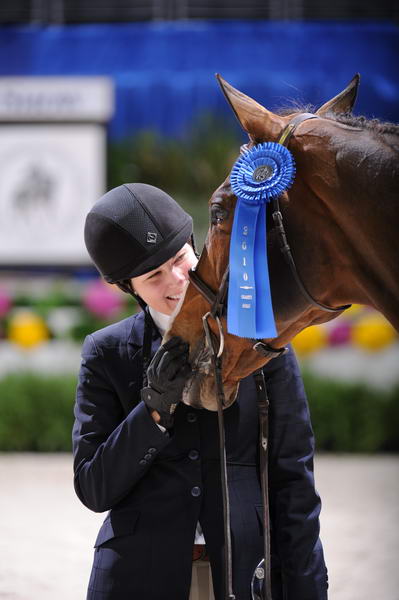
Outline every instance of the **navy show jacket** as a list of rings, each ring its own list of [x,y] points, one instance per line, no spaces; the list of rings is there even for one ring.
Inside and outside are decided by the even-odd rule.
[[[179,404],[175,414],[175,425],[170,435],[163,433],[153,420],[140,397],[142,382],[142,350],[144,319],[140,313],[88,336],[84,344],[76,398],[73,434],[75,489],[81,501],[94,512],[109,511],[97,537],[88,593],[88,600],[188,600],[192,562],[192,551],[197,521],[201,523],[210,557],[216,600],[223,599],[223,514],[220,478],[217,414]],[[313,472],[314,441],[305,394],[294,355],[291,349],[287,354],[273,360],[264,368],[270,403],[269,491],[271,508],[273,600],[327,600],[327,576],[319,534],[320,500],[314,487]],[[263,552],[261,515],[262,511],[258,468],[258,417],[254,379],[250,376],[241,381],[237,401],[224,412],[232,532],[234,589],[237,600],[250,600],[250,580]],[[154,332],[152,349],[154,353],[160,343],[159,334]]]

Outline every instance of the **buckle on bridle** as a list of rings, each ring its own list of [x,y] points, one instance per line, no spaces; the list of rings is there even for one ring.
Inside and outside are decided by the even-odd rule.
[[[214,315],[210,312],[207,312],[202,318],[203,326],[205,333],[207,345],[212,353],[217,358],[221,358],[224,348],[224,335],[222,325],[218,315]],[[219,348],[217,352],[215,350],[212,339],[211,332],[208,322],[209,317],[214,318],[218,326],[219,332]]]

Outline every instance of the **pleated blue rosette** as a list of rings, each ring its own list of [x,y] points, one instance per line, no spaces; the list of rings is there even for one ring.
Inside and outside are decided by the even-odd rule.
[[[232,189],[237,198],[230,244],[230,269],[228,295],[227,325],[229,333],[242,337],[257,339],[277,337],[277,333],[273,314],[267,258],[266,221],[266,203],[286,190],[292,184],[295,174],[295,164],[291,152],[283,145],[271,141],[257,145],[240,156],[233,168],[230,179]]]

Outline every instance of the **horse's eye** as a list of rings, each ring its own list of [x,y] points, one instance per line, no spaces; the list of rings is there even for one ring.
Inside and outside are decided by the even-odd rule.
[[[228,211],[219,205],[216,205],[211,208],[211,220],[212,224],[217,225],[215,224],[220,224],[226,219],[228,215]]]

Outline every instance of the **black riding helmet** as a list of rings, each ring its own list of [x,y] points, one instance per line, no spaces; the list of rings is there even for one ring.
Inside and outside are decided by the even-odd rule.
[[[95,204],[87,215],[84,234],[86,247],[91,258],[104,279],[110,283],[117,283],[143,274],[157,268],[175,255],[191,237],[193,229],[192,218],[168,194],[153,186],[140,183],[131,183],[122,185],[109,191]]]

